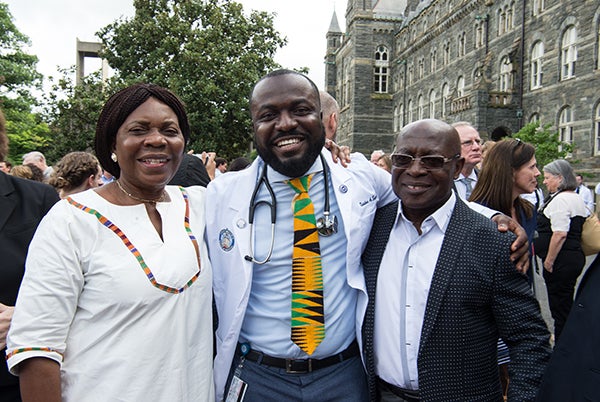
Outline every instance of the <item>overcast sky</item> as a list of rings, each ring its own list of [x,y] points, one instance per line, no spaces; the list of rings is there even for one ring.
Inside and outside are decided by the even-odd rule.
[[[66,68],[75,64],[76,52],[76,37],[83,41],[99,41],[95,34],[100,28],[123,16],[133,16],[133,0],[0,0],[7,3],[17,28],[31,39],[32,45],[28,51],[39,58],[38,71],[46,76],[58,76],[57,67]],[[309,67],[310,71],[309,75],[319,88],[324,88],[324,58],[326,47],[325,37],[335,7],[340,27],[345,30],[344,16],[346,8],[347,0],[305,0],[301,1],[279,0],[236,0],[244,5],[244,10],[257,9],[276,13],[275,28],[288,39],[288,44],[277,53],[276,61],[284,67],[289,68]],[[99,68],[100,64],[88,58],[85,65],[86,72]]]

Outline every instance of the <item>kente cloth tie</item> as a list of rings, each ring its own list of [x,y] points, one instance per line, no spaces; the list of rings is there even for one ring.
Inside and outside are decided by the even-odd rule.
[[[308,191],[313,174],[298,178],[285,181],[296,193],[292,201],[292,209],[294,217],[294,242],[292,260],[291,340],[310,356],[325,337],[323,297],[323,286],[322,265],[320,253],[319,239],[314,212],[314,206],[309,196]]]
[[[468,200],[472,192],[473,188],[471,181],[474,180],[468,177],[463,177],[461,180],[461,182],[463,182],[466,188],[465,200]]]

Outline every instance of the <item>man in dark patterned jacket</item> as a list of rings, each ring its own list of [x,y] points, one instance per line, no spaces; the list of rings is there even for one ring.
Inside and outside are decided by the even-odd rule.
[[[550,354],[549,333],[524,275],[518,273],[509,258],[509,246],[513,238],[511,234],[500,233],[492,222],[469,209],[452,191],[453,181],[461,171],[463,161],[459,136],[455,129],[439,120],[421,120],[408,125],[400,132],[393,157],[392,186],[401,201],[381,208],[377,213],[363,259],[369,302],[363,328],[364,355],[368,373],[372,400],[397,401],[503,401],[496,358],[497,340],[501,336],[509,347],[511,355],[509,401],[530,401],[534,399]]]

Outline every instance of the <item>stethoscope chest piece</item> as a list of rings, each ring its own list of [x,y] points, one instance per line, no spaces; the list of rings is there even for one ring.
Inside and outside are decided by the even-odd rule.
[[[335,215],[331,218],[328,214],[317,220],[316,225],[319,234],[323,236],[330,236],[338,232],[338,221]]]

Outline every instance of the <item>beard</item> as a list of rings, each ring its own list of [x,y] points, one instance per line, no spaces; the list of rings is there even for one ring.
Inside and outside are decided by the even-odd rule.
[[[288,177],[295,178],[303,176],[313,164],[320,153],[325,143],[325,133],[323,128],[323,135],[317,139],[305,135],[303,140],[308,142],[309,146],[308,150],[303,154],[290,157],[284,159],[280,159],[273,153],[269,149],[259,145],[255,144],[259,155],[264,161],[276,171]],[[287,134],[294,134],[292,133],[284,133]]]

